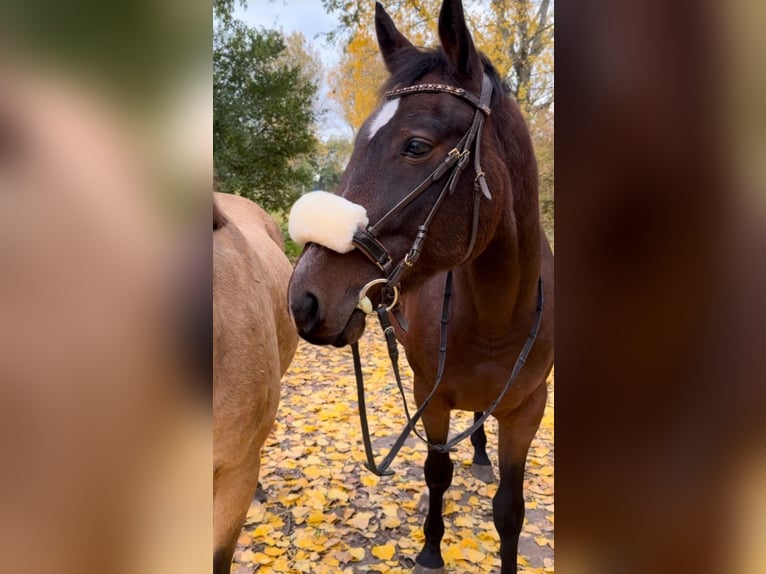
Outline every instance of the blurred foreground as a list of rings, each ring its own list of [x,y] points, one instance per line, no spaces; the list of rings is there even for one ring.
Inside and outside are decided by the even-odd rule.
[[[193,7],[172,0],[155,3],[5,3],[0,11],[0,449],[0,554],[5,572],[85,574],[98,572],[160,573],[209,571],[212,507],[210,404],[210,199],[212,163],[209,6]]]
[[[557,284],[556,351],[557,395],[556,446],[557,564],[560,573],[757,573],[766,571],[764,503],[766,499],[766,395],[765,232],[766,84],[764,74],[763,4],[754,2],[612,2],[589,0],[557,10],[557,136],[556,259]]]

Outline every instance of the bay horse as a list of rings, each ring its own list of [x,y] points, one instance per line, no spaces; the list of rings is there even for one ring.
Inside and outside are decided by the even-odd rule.
[[[289,227],[295,241],[306,244],[293,272],[289,289],[290,306],[300,335],[310,343],[340,346],[357,343],[365,327],[365,312],[376,309],[385,329],[394,331],[414,372],[414,397],[420,409],[429,447],[423,470],[429,493],[424,545],[415,562],[415,573],[444,573],[440,544],[444,533],[441,502],[454,474],[448,440],[451,409],[491,413],[499,423],[499,486],[493,501],[493,520],[500,537],[501,574],[516,573],[518,542],[524,515],[523,484],[527,452],[543,415],[547,394],[546,379],[553,365],[553,254],[539,221],[537,166],[530,135],[517,103],[511,98],[490,61],[475,48],[460,0],[443,0],[438,23],[440,48],[417,49],[398,29],[378,2],[375,21],[379,49],[390,76],[383,89],[383,102],[358,131],[351,158],[335,195],[307,194],[294,205]]]
[[[297,333],[287,305],[287,287],[292,268],[284,253],[281,233],[275,222],[256,204],[242,197],[215,192],[213,218],[213,416],[213,446],[214,574],[228,574],[235,546],[259,478],[261,449],[274,423],[280,396],[280,379],[289,366],[297,346]]]

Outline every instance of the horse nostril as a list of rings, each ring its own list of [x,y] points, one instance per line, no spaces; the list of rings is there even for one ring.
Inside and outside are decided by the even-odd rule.
[[[309,292],[305,292],[292,298],[291,303],[291,308],[296,325],[300,333],[306,333],[311,332],[318,320],[319,314],[319,302],[315,295]]]

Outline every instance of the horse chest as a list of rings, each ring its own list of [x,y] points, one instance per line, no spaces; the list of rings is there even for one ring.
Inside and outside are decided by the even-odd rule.
[[[444,375],[437,394],[443,400],[452,408],[477,411],[485,409],[500,394],[508,379],[517,357],[521,349],[521,345],[502,345],[456,334],[450,334],[448,338],[447,353]],[[435,339],[433,336],[422,338],[414,337],[409,339],[418,343],[404,344],[408,359],[415,375],[415,386],[429,392],[435,382],[439,359],[438,332]],[[530,391],[529,377],[522,373],[504,399],[503,406],[512,408],[520,402]]]

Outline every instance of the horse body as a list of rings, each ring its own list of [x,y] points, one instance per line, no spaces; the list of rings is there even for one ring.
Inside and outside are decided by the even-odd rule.
[[[258,480],[260,465],[260,450],[273,425],[279,401],[281,377],[287,369],[297,346],[297,335],[287,305],[286,290],[292,267],[283,253],[281,233],[272,219],[255,204],[241,197],[216,193],[214,213],[213,317],[214,407],[214,573],[228,573],[235,545]]]
[[[527,451],[542,419],[547,394],[546,379],[553,362],[553,254],[540,226],[537,187],[537,169],[529,133],[517,104],[507,95],[492,65],[475,50],[459,0],[444,0],[439,18],[440,49],[416,49],[399,31],[379,4],[376,9],[376,29],[382,57],[392,76],[385,87],[388,101],[362,125],[338,192],[347,201],[367,208],[359,226],[370,225],[353,240],[358,249],[340,253],[316,243],[307,244],[291,279],[290,302],[299,332],[309,343],[343,345],[357,341],[364,328],[364,313],[357,307],[361,294],[382,271],[401,290],[400,308],[408,326],[391,321],[414,372],[414,396],[421,406],[436,384],[440,343],[442,303],[447,270],[453,273],[445,368],[442,381],[422,416],[429,444],[440,445],[447,443],[451,410],[485,411],[500,396],[536,322],[539,284],[543,288],[544,304],[535,343],[507,393],[492,413],[499,425],[499,487],[493,502],[493,518],[501,540],[502,574],[516,573],[518,540],[524,516],[523,481]],[[452,481],[453,466],[448,453],[431,447],[424,468],[429,497],[424,546],[416,560],[415,573],[439,573],[445,570],[439,546],[445,529],[441,513],[444,493]],[[450,189],[451,170],[429,180],[465,140],[470,143],[463,153],[476,159],[474,170],[452,163],[458,179]],[[373,255],[384,250],[394,263],[402,261],[403,274],[390,273]],[[473,143],[467,138],[481,113],[487,114]],[[384,306],[391,300],[384,288],[375,295],[377,305]],[[372,235],[380,249],[370,249],[363,233]],[[421,250],[414,262],[406,263],[417,244]],[[484,97],[490,95],[488,109],[482,108]],[[483,176],[489,191],[479,188]],[[428,235],[420,245],[414,237]]]
[[[428,440],[435,444],[444,444],[448,439],[451,410],[485,411],[501,392],[524,343],[535,311],[534,300],[526,305],[515,305],[505,294],[508,290],[508,282],[491,283],[481,271],[483,262],[479,259],[465,268],[454,272],[452,313],[448,338],[448,353],[443,382],[422,417]],[[536,344],[519,377],[493,413],[499,424],[499,463],[500,483],[493,507],[495,523],[501,538],[502,574],[516,572],[516,554],[523,517],[523,475],[528,448],[539,426],[545,407],[547,392],[545,381],[552,365],[553,343],[553,260],[548,247],[542,268],[546,305]],[[433,389],[438,357],[440,305],[445,276],[441,273],[409,296],[403,296],[402,308],[409,325],[409,333],[399,335],[414,374],[414,392],[418,406]],[[444,529],[441,514],[443,495],[451,481],[453,469],[449,454],[429,450],[425,470],[429,492],[425,547],[418,558],[415,573],[444,572],[439,546]],[[500,318],[505,318],[506,332],[502,334]]]

